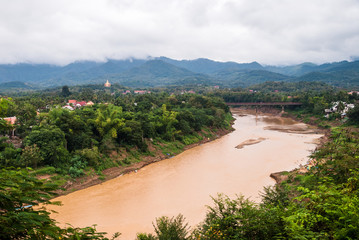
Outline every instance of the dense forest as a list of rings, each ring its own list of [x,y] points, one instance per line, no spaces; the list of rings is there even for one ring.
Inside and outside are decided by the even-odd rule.
[[[231,129],[232,116],[225,102],[270,102],[295,101],[303,104],[287,109],[288,113],[304,121],[310,117],[316,118],[315,124],[331,131],[330,140],[310,156],[315,164],[305,175],[294,172],[283,173],[286,179],[274,187],[264,189],[262,203],[254,203],[240,196],[234,200],[222,195],[213,198],[213,206],[208,208],[207,216],[200,225],[190,231],[184,216],[160,217],[154,222],[155,234],[139,233],[137,239],[146,239],[355,239],[359,238],[358,179],[359,109],[358,96],[325,84],[304,82],[282,84],[267,82],[252,88],[216,89],[212,87],[189,86],[143,89],[140,95],[133,89],[117,85],[107,88],[97,85],[55,88],[44,91],[16,94],[12,97],[2,97],[0,101],[0,168],[0,239],[107,239],[106,234],[97,232],[94,226],[85,228],[60,228],[45,209],[34,207],[40,204],[47,204],[62,184],[70,179],[75,179],[91,172],[102,176],[102,170],[113,167],[127,166],[155,153],[150,150],[157,149],[170,156],[182,151],[184,146],[200,141],[204,138],[214,138],[218,129]],[[324,117],[324,110],[331,107],[334,102],[352,103],[356,106],[348,112],[344,119],[339,113],[334,113],[328,118]],[[68,102],[75,99],[79,102],[93,102],[87,106],[77,106]],[[36,176],[47,174],[54,176],[49,181],[41,180]],[[16,115],[16,123],[10,125],[5,118]],[[126,152],[126,158],[117,157]],[[66,105],[75,109],[62,108]]]

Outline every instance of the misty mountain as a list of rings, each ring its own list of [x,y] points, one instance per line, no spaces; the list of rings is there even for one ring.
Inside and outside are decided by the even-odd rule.
[[[230,87],[247,87],[251,85],[257,84],[269,81],[288,81],[292,78],[281,74],[263,70],[224,70],[211,75],[213,78],[222,80],[222,85]]]
[[[268,71],[290,76],[300,76],[310,72],[315,71],[318,66],[318,65],[311,63],[303,63],[301,64],[289,66],[279,67],[281,66],[265,66],[264,68]]]
[[[260,70],[264,69],[259,63],[255,62],[250,63],[246,63],[226,62],[219,62],[208,59],[202,58],[197,59],[193,60],[175,60],[164,57],[160,57],[156,59],[158,59],[176,66],[182,68],[184,68],[190,71],[198,73],[208,74],[212,74],[220,71],[229,70]]]
[[[20,84],[20,81],[28,86],[49,87],[68,85],[101,84],[108,80],[113,83],[119,83],[126,86],[133,87],[146,87],[193,84],[210,85],[219,85],[223,87],[244,87],[269,81],[295,82],[304,81],[316,81],[325,82],[335,86],[359,89],[359,61],[350,62],[346,61],[318,65],[311,63],[304,63],[296,65],[280,67],[281,66],[263,66],[256,62],[248,63],[224,62],[219,62],[204,58],[193,60],[176,60],[164,57],[145,59],[139,59],[115,60],[110,59],[105,62],[83,61],[74,62],[65,66],[59,66],[47,64],[0,64],[0,83],[15,82],[11,86],[19,86],[19,89],[27,89],[25,85]]]
[[[110,81],[119,83],[126,86],[133,87],[150,87],[172,85],[195,84],[210,84],[214,81],[208,76],[203,74],[197,73],[192,72],[186,69],[177,67],[171,64],[165,62],[161,60],[150,60],[139,66],[119,74],[110,76],[109,79]]]
[[[330,65],[328,64],[322,65],[319,71],[309,73],[299,77],[293,79],[293,81],[317,81],[324,82],[331,85],[341,87],[347,88],[349,89],[354,88],[358,89],[359,85],[359,60],[354,62],[342,62]]]
[[[0,83],[0,90],[20,89],[27,90],[33,90],[38,88],[35,85],[18,81],[13,81],[11,82]]]

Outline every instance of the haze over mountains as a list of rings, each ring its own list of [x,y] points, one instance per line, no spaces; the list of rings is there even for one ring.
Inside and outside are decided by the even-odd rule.
[[[203,58],[194,60],[176,60],[164,57],[145,59],[110,60],[103,62],[84,61],[72,63],[65,66],[59,66],[44,64],[15,64],[11,65],[5,64],[0,65],[0,89],[7,89],[15,88],[24,89],[34,89],[68,85],[79,85],[92,83],[97,84],[103,84],[107,79],[112,83],[118,83],[130,87],[150,87],[174,85],[199,84],[206,85],[218,85],[224,87],[244,87],[268,81],[284,81],[288,82],[309,81],[318,81],[325,82],[332,85],[352,89],[359,89],[359,61],[350,62],[346,61],[318,65],[311,63],[303,63],[298,65],[286,66],[282,67],[278,66],[263,66],[257,62],[247,63],[225,62],[218,62],[208,59]]]

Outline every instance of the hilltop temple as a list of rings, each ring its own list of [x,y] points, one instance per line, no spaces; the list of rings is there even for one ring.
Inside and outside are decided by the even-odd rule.
[[[107,82],[103,85],[106,87],[111,87],[111,83],[109,83],[108,79]]]

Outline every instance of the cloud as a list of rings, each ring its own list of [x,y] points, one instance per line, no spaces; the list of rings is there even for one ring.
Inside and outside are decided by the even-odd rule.
[[[355,0],[228,0],[174,0],[170,1],[162,0],[147,1],[143,0],[78,0],[74,1],[66,0],[58,1],[54,0],[2,1],[0,12],[0,63],[26,62],[64,64],[78,60],[90,60],[103,61],[109,58],[121,59],[130,57],[143,58],[150,56],[165,56],[178,59],[190,59],[205,57],[217,60],[243,62],[258,61],[265,64],[288,64],[306,61],[321,62],[338,61],[359,55],[359,2]]]

